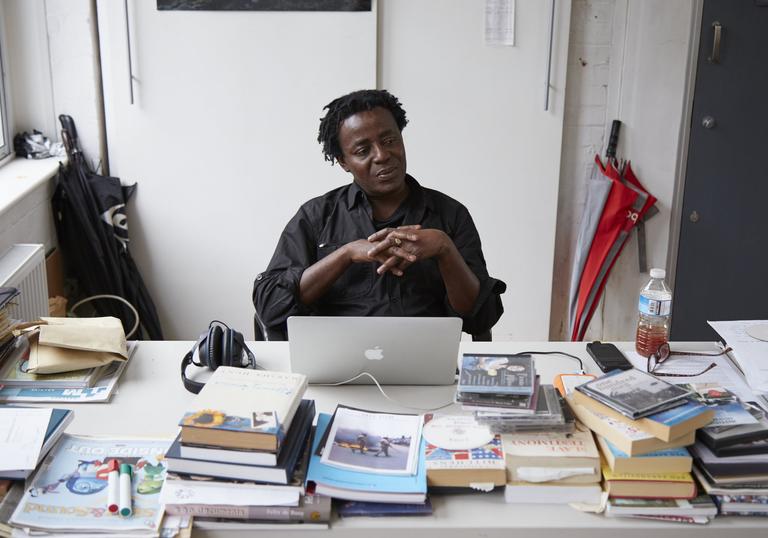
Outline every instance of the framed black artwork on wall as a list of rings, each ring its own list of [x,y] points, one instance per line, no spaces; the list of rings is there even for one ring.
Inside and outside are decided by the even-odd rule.
[[[228,10],[237,11],[370,11],[372,4],[371,0],[157,0],[157,10],[181,10],[190,11],[194,10],[207,11],[224,11]]]

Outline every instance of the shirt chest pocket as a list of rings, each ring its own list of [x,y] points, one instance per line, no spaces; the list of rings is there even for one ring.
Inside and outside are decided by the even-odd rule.
[[[324,297],[323,302],[335,303],[339,300],[345,300],[359,298],[370,294],[374,281],[374,264],[370,263],[353,263],[346,270],[336,281],[331,287]],[[341,244],[324,244],[317,247],[317,257],[318,261],[324,258],[342,246]]]

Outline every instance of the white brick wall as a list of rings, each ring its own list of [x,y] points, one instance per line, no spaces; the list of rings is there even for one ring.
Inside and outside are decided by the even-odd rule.
[[[567,340],[569,282],[574,245],[577,237],[585,196],[585,177],[591,172],[594,154],[603,153],[606,142],[606,127],[614,118],[607,118],[609,74],[611,61],[615,0],[574,0],[572,10],[568,68],[567,75],[565,115],[558,209],[550,325],[550,338],[556,340]]]

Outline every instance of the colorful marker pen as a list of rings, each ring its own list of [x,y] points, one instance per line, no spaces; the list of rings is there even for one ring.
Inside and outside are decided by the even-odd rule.
[[[130,464],[120,464],[119,485],[120,495],[119,510],[119,514],[124,517],[130,517],[132,514],[132,468]]]
[[[114,459],[109,461],[107,469],[107,509],[110,514],[118,514],[119,492],[119,470],[120,464],[118,460]]]

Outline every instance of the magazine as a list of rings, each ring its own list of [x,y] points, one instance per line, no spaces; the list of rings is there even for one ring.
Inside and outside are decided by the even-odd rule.
[[[105,366],[98,380],[92,387],[84,388],[44,388],[9,386],[0,385],[0,402],[5,403],[92,403],[109,401],[121,376],[138,346],[136,341],[132,341],[128,343],[128,361],[115,361]]]
[[[60,532],[110,532],[131,533],[157,536],[163,510],[158,498],[167,471],[162,457],[171,440],[143,439],[124,440],[76,436],[65,434],[59,443],[49,454],[32,481],[28,482],[24,496],[9,521],[13,526],[27,529]],[[132,485],[133,516],[129,517],[112,516],[107,510],[107,465],[113,459],[132,465],[134,471]]]
[[[611,373],[577,386],[576,390],[614,409],[627,417],[634,419],[641,418],[683,404],[691,392],[681,386],[670,384],[652,375],[636,369],[630,369]]]
[[[383,413],[338,406],[326,439],[321,459],[324,464],[363,472],[393,475],[412,475],[416,474],[421,436],[422,419],[419,415]]]

